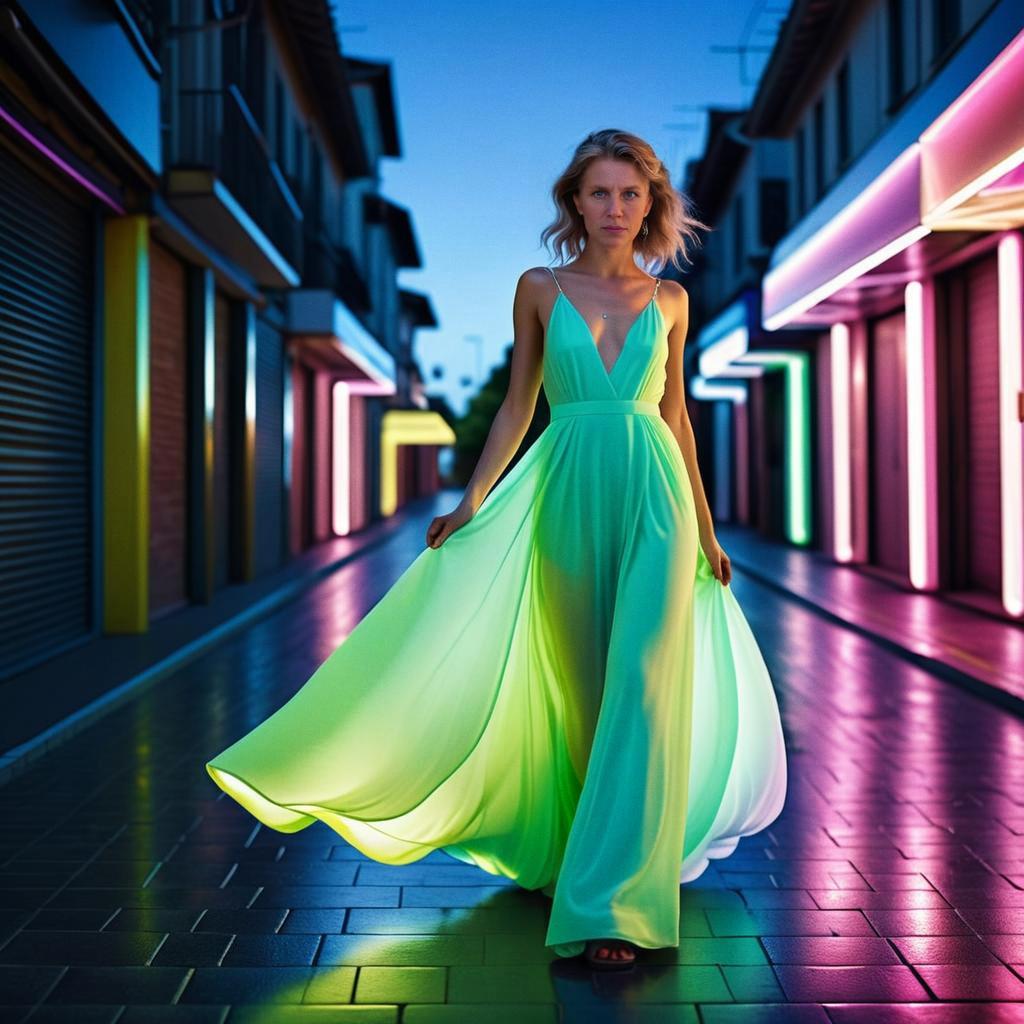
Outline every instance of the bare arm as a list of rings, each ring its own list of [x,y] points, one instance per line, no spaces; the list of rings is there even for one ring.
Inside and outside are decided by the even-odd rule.
[[[448,536],[473,516],[518,449],[532,420],[542,379],[543,330],[538,309],[545,293],[539,277],[542,272],[535,268],[522,273],[517,284],[513,306],[514,337],[508,389],[491,425],[484,447],[459,505],[449,515],[436,517],[427,529],[427,544],[438,548]]]
[[[669,352],[666,367],[667,376],[665,392],[660,405],[660,412],[676,439],[688,473],[694,500],[700,543],[716,577],[726,585],[732,577],[728,557],[720,547],[716,539],[711,511],[705,492],[698,464],[695,435],[686,408],[683,369],[683,355],[689,323],[689,298],[684,288],[677,284],[670,291],[672,299],[673,324],[668,334]]]

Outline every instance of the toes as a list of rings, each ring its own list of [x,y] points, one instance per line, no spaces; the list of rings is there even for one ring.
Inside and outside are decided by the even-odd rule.
[[[598,959],[606,961],[610,960],[618,962],[635,960],[635,953],[630,945],[624,942],[617,942],[610,944],[596,944],[591,947],[591,954]]]

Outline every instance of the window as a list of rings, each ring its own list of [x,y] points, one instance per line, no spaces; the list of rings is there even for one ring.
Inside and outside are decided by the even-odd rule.
[[[759,245],[771,248],[785,232],[788,224],[787,182],[780,178],[765,178],[759,182]]]
[[[845,59],[838,72],[836,82],[837,120],[838,139],[837,144],[839,165],[844,167],[850,158],[852,148],[851,133],[850,99],[849,82],[849,60]]]
[[[795,199],[796,213],[800,215],[806,208],[806,185],[805,166],[806,162],[805,129],[802,123],[795,135],[794,173],[795,187]]]
[[[735,203],[733,225],[734,229],[733,244],[733,265],[734,273],[738,274],[742,272],[745,254],[744,247],[745,240],[744,209],[744,198],[742,194],[737,194]]]
[[[933,61],[941,59],[947,49],[960,36],[960,19],[959,0],[932,0],[932,23],[933,33],[932,45]]]
[[[275,158],[278,165],[282,169],[286,166],[285,139],[286,134],[285,127],[285,94],[283,84],[279,76],[275,75],[274,82],[274,146]]]
[[[906,88],[904,58],[903,0],[887,0],[888,56],[888,97],[890,109],[896,106],[902,99]]]
[[[814,175],[815,199],[819,199],[824,194],[825,188],[825,129],[824,100],[822,96],[816,103],[814,109],[814,134],[813,145],[814,165],[813,169]]]
[[[300,193],[304,193],[305,177],[305,137],[302,124],[296,120],[294,127],[294,179],[299,189]]]
[[[315,140],[311,140],[311,165],[310,210],[312,218],[319,223],[323,217],[323,172],[322,153]]]

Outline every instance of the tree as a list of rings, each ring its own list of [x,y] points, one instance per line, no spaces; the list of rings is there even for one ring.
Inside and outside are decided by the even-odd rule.
[[[483,385],[470,401],[467,412],[453,424],[456,436],[453,476],[456,484],[465,487],[479,459],[495,416],[508,390],[511,371],[511,358],[513,346],[509,343],[506,347],[504,361],[495,367]],[[499,480],[513,467],[550,422],[550,411],[544,392],[541,387],[534,416],[520,445]]]

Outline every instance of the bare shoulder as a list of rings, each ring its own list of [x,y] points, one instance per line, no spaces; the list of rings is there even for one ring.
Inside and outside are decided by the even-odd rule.
[[[688,302],[688,294],[683,286],[677,281],[670,279],[662,279],[661,285],[659,291],[661,295],[669,300],[669,304],[685,309]]]
[[[520,275],[517,285],[517,296],[521,296],[524,306],[543,324],[556,293],[557,284],[547,267],[540,266],[528,268]]]
[[[539,294],[544,294],[546,289],[556,286],[553,277],[547,267],[538,266],[529,268],[520,275],[520,286],[535,291]]]
[[[680,326],[685,329],[688,323],[689,307],[689,297],[684,287],[677,281],[670,279],[663,279],[659,289],[659,298],[663,306],[664,311],[671,322],[673,328]]]

